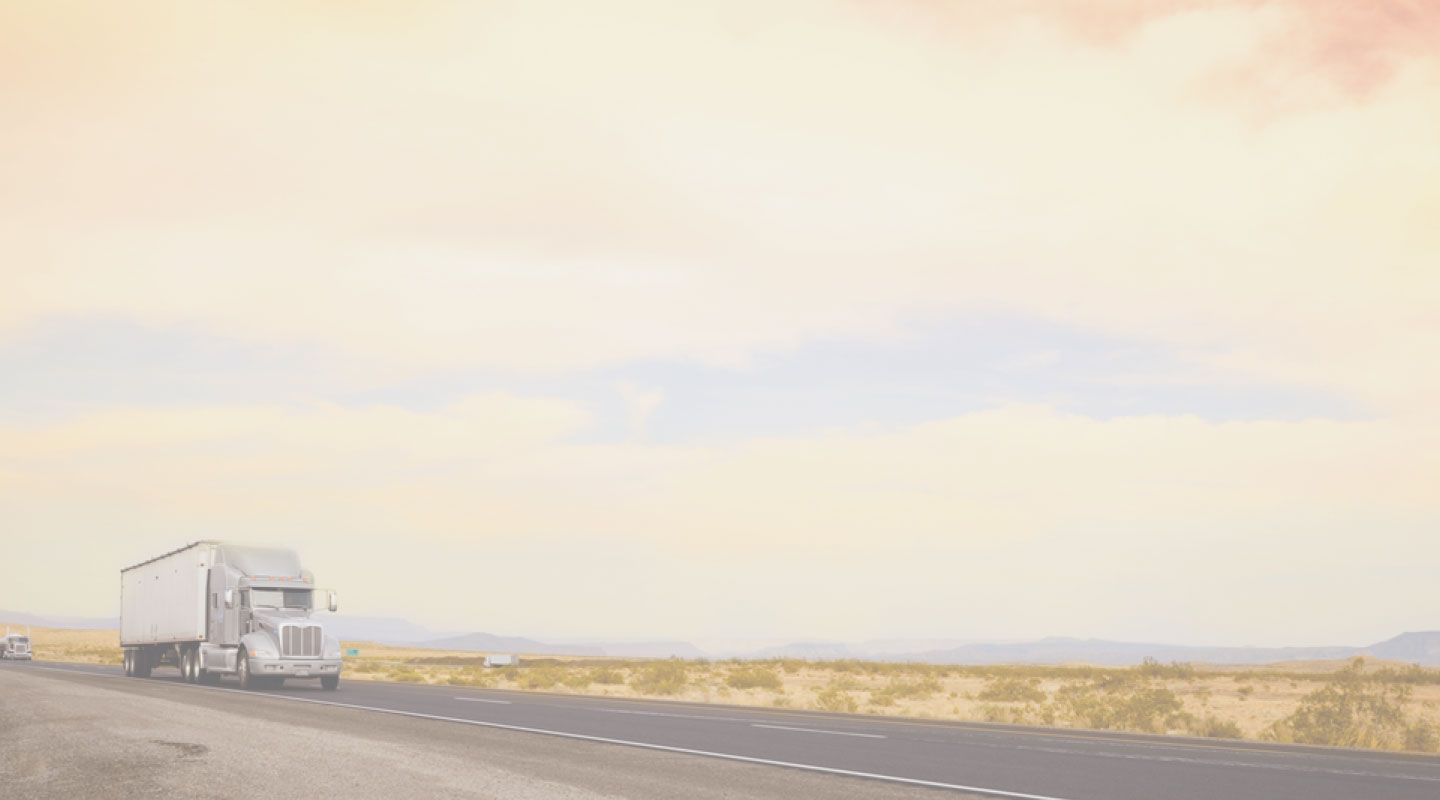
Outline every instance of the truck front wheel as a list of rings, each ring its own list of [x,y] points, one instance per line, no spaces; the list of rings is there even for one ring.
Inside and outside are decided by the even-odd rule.
[[[238,656],[237,671],[237,675],[241,690],[249,690],[255,687],[255,678],[251,675],[248,663],[248,658],[242,650]]]
[[[320,678],[320,682],[323,689],[332,691],[337,689],[339,684],[339,675],[335,675],[333,676],[323,676]]]

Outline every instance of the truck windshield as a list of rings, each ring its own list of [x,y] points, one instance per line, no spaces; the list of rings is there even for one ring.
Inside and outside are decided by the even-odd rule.
[[[312,590],[306,589],[263,589],[257,588],[250,590],[250,602],[252,607],[272,608],[312,609]]]

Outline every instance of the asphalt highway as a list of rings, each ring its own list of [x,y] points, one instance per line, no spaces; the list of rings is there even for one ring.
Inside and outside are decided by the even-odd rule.
[[[377,725],[396,718],[420,723],[440,741],[460,728],[502,732],[509,740],[545,740],[545,748],[603,746],[602,752],[646,751],[662,758],[711,760],[771,771],[779,787],[798,772],[822,781],[803,791],[831,796],[855,794],[843,786],[866,785],[931,793],[1045,800],[1204,800],[1240,798],[1279,800],[1432,800],[1440,796],[1440,757],[1259,743],[889,718],[874,716],[343,680],[339,691],[327,692],[306,681],[244,694],[228,679],[216,687],[183,684],[174,670],[160,668],[151,679],[124,678],[119,669],[81,664],[5,663],[3,668],[94,684],[121,691],[166,689],[165,700],[205,706],[218,700],[287,705],[292,717],[340,708],[362,712]]]

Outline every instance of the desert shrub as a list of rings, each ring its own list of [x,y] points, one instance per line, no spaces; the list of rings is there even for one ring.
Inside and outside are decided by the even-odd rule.
[[[1417,721],[1406,728],[1404,749],[1411,751],[1424,752],[1435,752],[1440,749],[1440,737],[1433,726],[1423,721]]]
[[[825,711],[852,712],[858,711],[858,703],[848,692],[836,686],[831,686],[819,692],[814,705],[816,709]]]
[[[606,666],[592,668],[589,673],[588,678],[591,683],[606,685],[615,685],[624,683],[624,675],[620,670]]]
[[[569,672],[563,680],[563,684],[568,687],[581,690],[586,689],[590,684],[590,672],[582,670],[578,670],[573,672]]]
[[[996,678],[983,690],[977,695],[977,699],[989,701],[1044,703],[1048,698],[1046,692],[1039,687],[1040,682],[1038,678],[1023,679],[1017,678]]]
[[[943,688],[934,677],[926,677],[909,681],[893,677],[888,684],[872,691],[871,704],[877,706],[894,706],[898,699],[927,699]],[[842,689],[851,688],[838,681],[834,686]]]
[[[1325,685],[1302,698],[1295,712],[1271,726],[1267,732],[1268,738],[1303,743],[1381,749],[1420,749],[1432,751],[1436,748],[1435,733],[1427,723],[1408,720],[1403,707],[1409,698],[1410,688],[1408,684],[1383,681],[1364,674],[1362,660],[1356,659],[1349,667],[1334,674]]]
[[[984,721],[996,723],[1015,723],[1019,722],[1012,708],[990,704],[986,704],[979,707],[979,711],[981,716]]]
[[[744,667],[731,671],[724,681],[731,688],[742,689],[760,688],[772,690],[779,690],[782,686],[781,678],[774,671],[761,667]]]
[[[1440,684],[1440,670],[1424,668],[1418,665],[1412,664],[1399,669],[1386,667],[1371,673],[1370,679],[1377,682],[1398,683],[1420,685],[1431,685]]]
[[[1182,725],[1190,719],[1183,711],[1181,701],[1171,690],[1151,684],[1135,675],[1109,677],[1087,684],[1072,684],[1062,687],[1057,694],[1056,701],[1062,710],[1076,723],[1090,728],[1129,730],[1144,732],[1161,732]]]
[[[914,699],[925,699],[942,690],[941,684],[933,677],[926,676],[912,681],[893,679],[886,688],[899,698]]]
[[[1238,739],[1243,737],[1243,733],[1237,723],[1233,721],[1213,716],[1208,716],[1198,720],[1191,720],[1188,727],[1190,732],[1194,735],[1213,738],[1225,738]]]
[[[1240,700],[1243,701],[1248,700],[1254,693],[1254,687],[1249,685],[1246,685],[1238,687],[1237,692]]]
[[[391,680],[398,682],[417,683],[423,683],[427,682],[426,678],[413,670],[403,670],[391,674]]]
[[[502,667],[493,669],[493,674],[497,682],[501,681],[510,682],[518,682],[522,673],[519,667],[512,665]]]
[[[644,694],[652,694],[671,695],[680,693],[687,682],[687,672],[683,662],[673,659],[646,664],[631,680],[630,685],[637,691]]]
[[[1141,666],[1135,668],[1143,677],[1152,678],[1186,680],[1194,680],[1198,675],[1198,671],[1191,663],[1174,661],[1167,665],[1161,663],[1152,657],[1145,657]]]
[[[532,690],[542,690],[551,688],[564,679],[565,675],[562,669],[548,666],[525,668],[518,677],[518,683],[522,688]]]

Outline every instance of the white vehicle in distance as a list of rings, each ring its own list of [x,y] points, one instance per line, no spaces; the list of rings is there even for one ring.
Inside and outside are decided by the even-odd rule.
[[[0,659],[9,660],[31,660],[33,656],[31,649],[31,643],[28,635],[7,633],[0,641]]]

